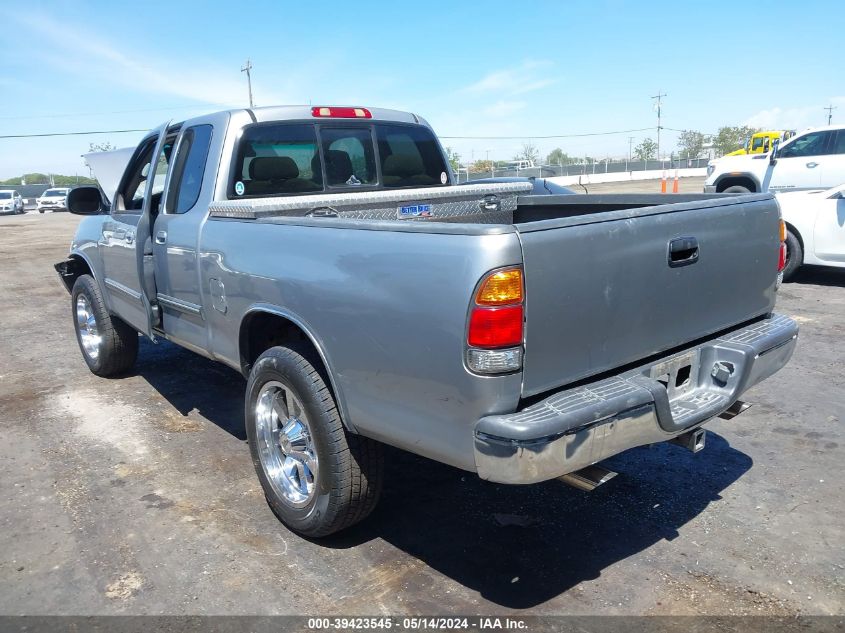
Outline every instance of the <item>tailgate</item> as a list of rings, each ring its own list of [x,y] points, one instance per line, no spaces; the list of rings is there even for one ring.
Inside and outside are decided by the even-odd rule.
[[[737,198],[685,203],[518,224],[523,249],[526,291],[526,327],[523,396],[529,396],[651,356],[770,312],[774,307],[779,245],[779,210],[773,198],[756,196],[748,201]],[[698,245],[697,260],[691,246]]]

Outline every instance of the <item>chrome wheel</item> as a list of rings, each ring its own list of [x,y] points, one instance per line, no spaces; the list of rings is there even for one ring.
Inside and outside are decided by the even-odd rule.
[[[101,338],[91,304],[84,294],[80,294],[77,298],[76,305],[76,311],[77,325],[80,339],[83,350],[87,357],[93,361],[97,361],[100,351]]]
[[[271,381],[262,386],[255,405],[255,419],[259,458],[264,473],[277,494],[294,507],[306,506],[314,495],[318,469],[318,465],[310,427],[302,404],[291,388],[277,381]]]

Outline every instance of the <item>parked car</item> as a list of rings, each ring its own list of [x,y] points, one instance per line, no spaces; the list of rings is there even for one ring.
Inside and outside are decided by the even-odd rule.
[[[733,192],[740,193],[828,188],[845,182],[845,125],[834,125],[821,128],[810,129],[798,134],[782,144],[775,140],[771,152],[741,156],[726,156],[710,162],[704,187],[705,193],[718,192]]]
[[[15,214],[24,213],[24,204],[20,193],[15,190],[0,190],[0,214]]]
[[[773,313],[784,250],[779,209],[772,196],[641,195],[531,195],[534,186],[526,181],[455,185],[443,149],[426,121],[415,114],[382,109],[292,106],[231,110],[161,127],[144,137],[116,181],[100,176],[96,154],[86,157],[102,188],[80,186],[69,193],[69,211],[83,215],[67,258],[55,266],[70,295],[73,326],[85,364],[98,376],[127,372],[137,358],[139,332],[153,339],[164,338],[239,370],[246,377],[245,424],[254,466],[270,506],[290,529],[312,537],[329,535],[367,517],[377,501],[383,478],[383,442],[505,484],[529,484],[576,473],[582,483],[592,476],[584,468],[635,446],[671,440],[695,452],[704,447],[703,423],[737,405],[742,392],[784,367],[796,346],[797,326],[791,319]]]
[[[45,191],[37,200],[37,208],[40,213],[44,213],[47,211],[67,211],[67,196],[70,190],[69,188],[52,188]]]
[[[812,264],[839,267],[845,267],[845,184],[830,189],[801,192],[777,193],[777,198],[781,208],[787,231],[786,238],[787,253],[783,279],[789,279],[803,264]]]

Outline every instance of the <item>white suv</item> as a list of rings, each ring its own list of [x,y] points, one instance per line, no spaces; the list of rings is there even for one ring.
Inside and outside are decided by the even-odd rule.
[[[37,200],[37,207],[39,212],[43,213],[48,210],[55,211],[60,211],[67,210],[66,201],[67,196],[70,190],[69,188],[52,188],[45,191]]]
[[[24,212],[24,207],[23,200],[19,192],[12,190],[0,190],[0,214],[16,214]]]
[[[835,125],[806,130],[790,139],[767,154],[727,156],[711,161],[707,169],[707,177],[704,187],[704,193],[723,192],[736,192],[740,193],[828,188],[845,183],[845,125]]]

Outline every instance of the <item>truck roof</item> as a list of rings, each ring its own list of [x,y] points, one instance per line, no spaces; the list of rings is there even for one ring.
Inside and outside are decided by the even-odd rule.
[[[429,125],[422,118],[412,113],[397,110],[381,108],[373,108],[362,106],[314,105],[278,105],[253,108],[253,112],[257,121],[262,122],[268,121],[313,119],[317,121],[332,117],[316,117],[312,115],[312,109],[325,107],[332,108],[353,108],[364,109],[371,114],[371,118],[361,120],[374,120]],[[356,120],[355,118],[335,119],[338,120]],[[241,109],[230,112],[244,111]]]

